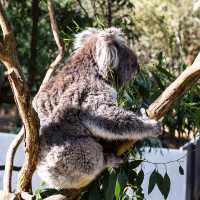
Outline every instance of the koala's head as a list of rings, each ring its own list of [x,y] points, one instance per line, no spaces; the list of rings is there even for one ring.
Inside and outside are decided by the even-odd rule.
[[[102,30],[97,29],[93,28],[90,28],[76,35],[76,38],[74,44],[74,49],[76,50],[84,47],[86,43],[93,42],[93,54],[94,59],[97,64],[100,75],[109,81],[115,81],[116,85],[120,86],[125,82],[131,79],[136,71],[137,73],[139,67],[135,53],[128,47],[123,32],[117,28],[112,27]]]

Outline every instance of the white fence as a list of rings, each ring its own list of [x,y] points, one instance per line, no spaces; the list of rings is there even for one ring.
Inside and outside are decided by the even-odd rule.
[[[156,166],[160,174],[163,174],[167,171],[171,181],[171,186],[169,195],[167,200],[185,200],[186,186],[186,178],[185,174],[180,176],[179,169],[179,164],[176,160],[183,157],[180,163],[186,173],[186,151],[182,150],[176,150],[160,149],[156,149],[152,148],[150,152],[149,149],[145,149],[145,151],[143,155],[145,159],[150,162],[145,162],[141,165],[145,175],[144,180],[142,185],[144,190],[146,200],[164,200],[156,185],[150,196],[148,193],[148,187],[149,177],[152,172]],[[14,139],[15,135],[9,134],[0,133],[0,165],[5,165],[5,159],[6,153],[10,143]],[[15,166],[21,166],[23,162],[24,156],[23,145],[21,145],[17,152],[14,163]],[[33,178],[33,188],[38,187],[41,183],[40,178],[35,174]],[[13,180],[12,185],[14,189],[16,185],[18,172],[13,172]],[[2,189],[3,171],[0,171],[0,190]],[[166,163],[169,162],[168,164],[155,164],[158,163]],[[174,161],[176,162],[170,162]]]

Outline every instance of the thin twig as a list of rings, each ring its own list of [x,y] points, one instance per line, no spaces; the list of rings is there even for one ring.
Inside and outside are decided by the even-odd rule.
[[[43,81],[40,87],[40,89],[42,88],[43,84],[47,82],[49,79],[56,66],[60,63],[64,56],[64,43],[62,39],[60,38],[58,28],[56,21],[53,5],[53,4],[52,0],[49,0],[47,1],[48,5],[48,9],[50,20],[52,30],[54,38],[54,39],[58,48],[58,54],[54,61],[50,64],[50,65]]]
[[[107,5],[108,3],[107,8],[107,17],[108,27],[111,27],[112,25],[112,0],[107,0]]]
[[[31,34],[30,51],[30,58],[29,63],[28,78],[29,81],[28,82],[29,85],[32,86],[36,78],[36,73],[35,73],[37,70],[37,60],[38,50],[37,46],[38,42],[38,25],[40,13],[40,8],[39,6],[40,0],[32,0],[32,7],[31,11],[32,15],[32,29]]]
[[[81,0],[77,0],[78,3],[80,7],[88,18],[89,18],[89,17],[88,13],[84,7],[81,2]]]
[[[8,21],[6,16],[5,15],[2,4],[1,3],[0,1],[0,25],[2,29],[3,33],[4,36],[10,33],[11,31],[12,33],[11,27]]]
[[[5,170],[3,180],[3,188],[5,192],[11,192],[11,184],[12,174],[12,170],[14,170],[13,163],[14,157],[17,149],[19,145],[23,139],[24,131],[24,126],[17,135],[10,145],[6,155]]]

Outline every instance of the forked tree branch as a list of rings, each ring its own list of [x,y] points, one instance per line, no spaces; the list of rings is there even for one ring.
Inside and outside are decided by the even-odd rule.
[[[161,118],[171,109],[172,109],[173,105],[177,100],[179,98],[193,86],[200,78],[200,51],[199,53],[195,60],[193,64],[185,69],[175,81],[168,86],[165,90],[149,107],[147,111],[148,115],[151,119],[159,120]],[[118,148],[118,155],[121,155],[125,152],[131,148],[136,141],[132,141],[125,143],[121,144]]]
[[[41,85],[41,87],[46,82],[47,82],[55,68],[60,63],[63,58],[64,54],[64,43],[60,37],[59,36],[58,30],[57,26],[54,12],[53,7],[52,1],[48,1],[48,8],[52,30],[54,37],[56,43],[58,48],[58,55],[55,60],[51,63],[49,68],[45,76],[44,80]],[[24,132],[24,128],[21,128],[20,132],[18,134],[11,144],[8,150],[6,158],[6,164],[4,176],[4,187],[7,192],[11,192],[11,185],[12,171],[13,161],[15,154],[16,150],[18,147],[23,138]]]
[[[19,193],[22,191],[29,191],[31,183],[31,178],[36,166],[37,161],[38,147],[38,123],[37,116],[31,105],[31,100],[28,88],[23,75],[21,71],[19,62],[17,54],[15,39],[10,25],[5,14],[1,2],[0,5],[0,26],[2,30],[3,34],[3,42],[2,42],[4,54],[6,56],[6,60],[4,57],[0,57],[1,62],[4,64],[7,71],[8,79],[10,83],[14,96],[16,104],[26,132],[25,139],[25,161],[20,174],[18,185],[17,189]],[[7,188],[8,185],[6,185],[5,191],[9,191],[10,189],[9,187]]]

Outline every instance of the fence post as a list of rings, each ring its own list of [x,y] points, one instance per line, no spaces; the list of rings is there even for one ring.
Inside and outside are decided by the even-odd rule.
[[[194,184],[195,172],[194,167],[195,169],[195,145],[191,143],[192,144],[190,144],[185,148],[187,151],[187,159],[186,176],[186,200],[196,200],[198,199],[194,199]]]
[[[196,145],[195,152],[195,165],[194,167],[196,168],[193,168],[194,174],[195,172],[194,181],[194,199],[196,200],[200,200],[200,140],[198,140]]]

